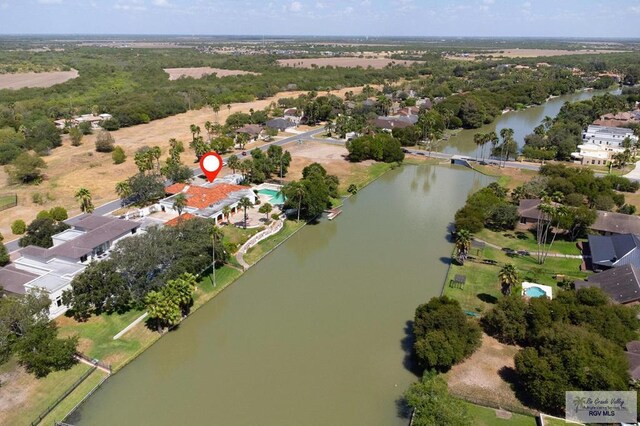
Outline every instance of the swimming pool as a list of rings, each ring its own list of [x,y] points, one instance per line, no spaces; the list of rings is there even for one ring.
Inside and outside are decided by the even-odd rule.
[[[533,286],[531,287],[530,287],[525,290],[525,294],[530,297],[537,298],[541,297],[545,297],[547,296],[546,292],[542,289],[538,287],[534,286]]]
[[[269,201],[270,204],[276,205],[280,204],[284,204],[285,199],[283,195],[278,191],[270,189],[262,189],[258,190],[259,195],[260,194],[271,197]]]

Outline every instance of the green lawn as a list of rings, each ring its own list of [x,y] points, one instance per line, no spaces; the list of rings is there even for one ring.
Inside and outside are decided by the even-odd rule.
[[[8,362],[0,366],[0,374],[9,374],[12,379],[3,382],[0,388],[0,400],[11,400],[15,398],[20,402],[7,409],[0,410],[0,424],[17,426],[28,425],[49,407],[61,395],[88,371],[91,367],[84,364],[78,363],[69,370],[54,372],[43,378],[37,379],[31,374],[27,373],[17,365],[15,358],[11,358]]]
[[[236,245],[238,248],[248,240],[254,235],[264,229],[264,227],[252,228],[245,229],[232,225],[228,225],[221,228],[224,235],[224,241]]]
[[[477,256],[473,248],[471,254],[479,260],[484,259],[496,260],[497,265],[489,265],[468,260],[463,267],[452,263],[447,277],[444,283],[443,294],[456,299],[461,303],[463,309],[479,313],[486,311],[502,296],[498,276],[499,271],[504,264],[511,263],[515,265],[519,272],[521,280],[552,286],[555,295],[559,290],[557,280],[553,277],[557,274],[565,275],[570,279],[582,279],[590,274],[580,271],[581,259],[554,258],[549,257],[542,266],[532,257],[510,257],[500,250],[486,247],[481,256]],[[466,282],[463,288],[453,287],[449,284],[456,274],[466,275]]]
[[[212,276],[211,274],[204,276],[198,283],[196,292],[194,296],[194,304],[192,311],[197,309],[203,305],[230,284],[234,282],[242,273],[240,270],[229,266],[224,266],[216,270],[216,286],[214,289]]]
[[[359,190],[366,186],[381,176],[388,171],[397,166],[394,162],[393,164],[377,162],[356,172],[350,174],[347,178],[341,179],[339,189],[339,196],[345,196],[350,194],[346,191],[351,184],[355,184]]]
[[[480,426],[506,425],[513,426],[536,426],[537,424],[536,420],[534,417],[513,413],[510,419],[497,418],[495,409],[472,404],[467,402],[463,402],[467,409],[470,416],[473,420],[473,426]]]
[[[61,421],[72,411],[77,404],[107,377],[107,373],[100,370],[96,369],[66,398],[50,413],[42,420],[41,425],[52,425],[56,421]]]
[[[16,197],[13,195],[0,195],[0,208],[1,208],[8,205],[13,205],[16,200]]]
[[[484,228],[483,230],[473,235],[476,237],[487,242],[497,245],[503,248],[510,248],[516,250],[526,250],[533,253],[538,251],[536,236],[530,230],[520,230],[500,232],[495,232]],[[581,254],[576,245],[578,241],[587,241],[584,239],[576,241],[568,241],[561,239],[559,235],[551,247],[551,252],[554,253],[577,255]]]
[[[276,234],[262,241],[247,251],[244,257],[245,262],[250,265],[254,264],[281,243],[288,238],[294,233],[305,225],[304,221],[297,222],[292,220],[286,220],[283,229]]]

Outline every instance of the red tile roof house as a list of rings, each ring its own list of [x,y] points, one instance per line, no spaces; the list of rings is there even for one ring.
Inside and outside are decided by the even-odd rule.
[[[0,284],[6,293],[22,295],[32,290],[44,290],[52,301],[49,310],[49,318],[55,318],[69,309],[62,302],[62,293],[69,288],[74,277],[83,271],[91,261],[98,261],[106,257],[110,249],[120,240],[136,233],[141,223],[110,217],[85,214],[66,221],[71,228],[53,236],[53,247],[47,248],[28,246],[20,250],[18,258],[11,265],[0,269]]]
[[[165,192],[170,195],[159,202],[163,211],[175,211],[173,206],[177,195],[183,193],[186,197],[186,206],[183,211],[183,215],[188,214],[201,217],[214,219],[216,224],[224,219],[222,211],[225,206],[229,206],[233,214],[238,210],[238,202],[244,197],[248,197],[254,204],[256,200],[256,195],[249,187],[225,183],[214,183],[213,185],[201,186],[190,185],[181,183],[177,183],[165,188]]]

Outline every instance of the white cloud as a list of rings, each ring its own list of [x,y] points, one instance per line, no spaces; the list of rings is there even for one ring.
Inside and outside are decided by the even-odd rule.
[[[493,5],[495,2],[495,0],[483,0],[483,3],[486,5]]]
[[[630,12],[634,14],[640,14],[640,6],[631,6],[629,9]]]
[[[153,4],[156,6],[163,7],[167,7],[171,5],[168,0],[153,0]]]
[[[8,9],[9,5],[8,3],[1,3],[0,5],[0,9]]]
[[[292,1],[289,7],[289,9],[290,11],[295,12],[300,12],[302,9],[302,5],[301,3],[297,1]]]
[[[322,2],[316,2],[316,8],[321,9],[327,8],[326,7],[326,5]]]
[[[44,5],[51,4],[61,4],[62,2],[62,0],[38,0],[36,1],[40,4],[46,4]]]
[[[118,10],[127,11],[142,11],[146,10],[143,0],[130,0],[128,1],[120,1],[114,5],[114,9]]]

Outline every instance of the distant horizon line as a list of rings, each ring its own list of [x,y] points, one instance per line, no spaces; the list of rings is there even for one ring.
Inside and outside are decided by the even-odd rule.
[[[0,37],[117,37],[168,37],[191,38],[219,38],[223,37],[234,38],[296,38],[339,39],[349,38],[368,39],[474,39],[501,40],[526,40],[530,39],[541,40],[566,40],[589,41],[640,41],[640,37],[590,36],[592,37],[578,36],[545,36],[541,35],[535,36],[492,36],[478,35],[474,36],[470,35],[465,36],[445,35],[336,35],[267,34],[198,34],[176,33],[0,33]]]

